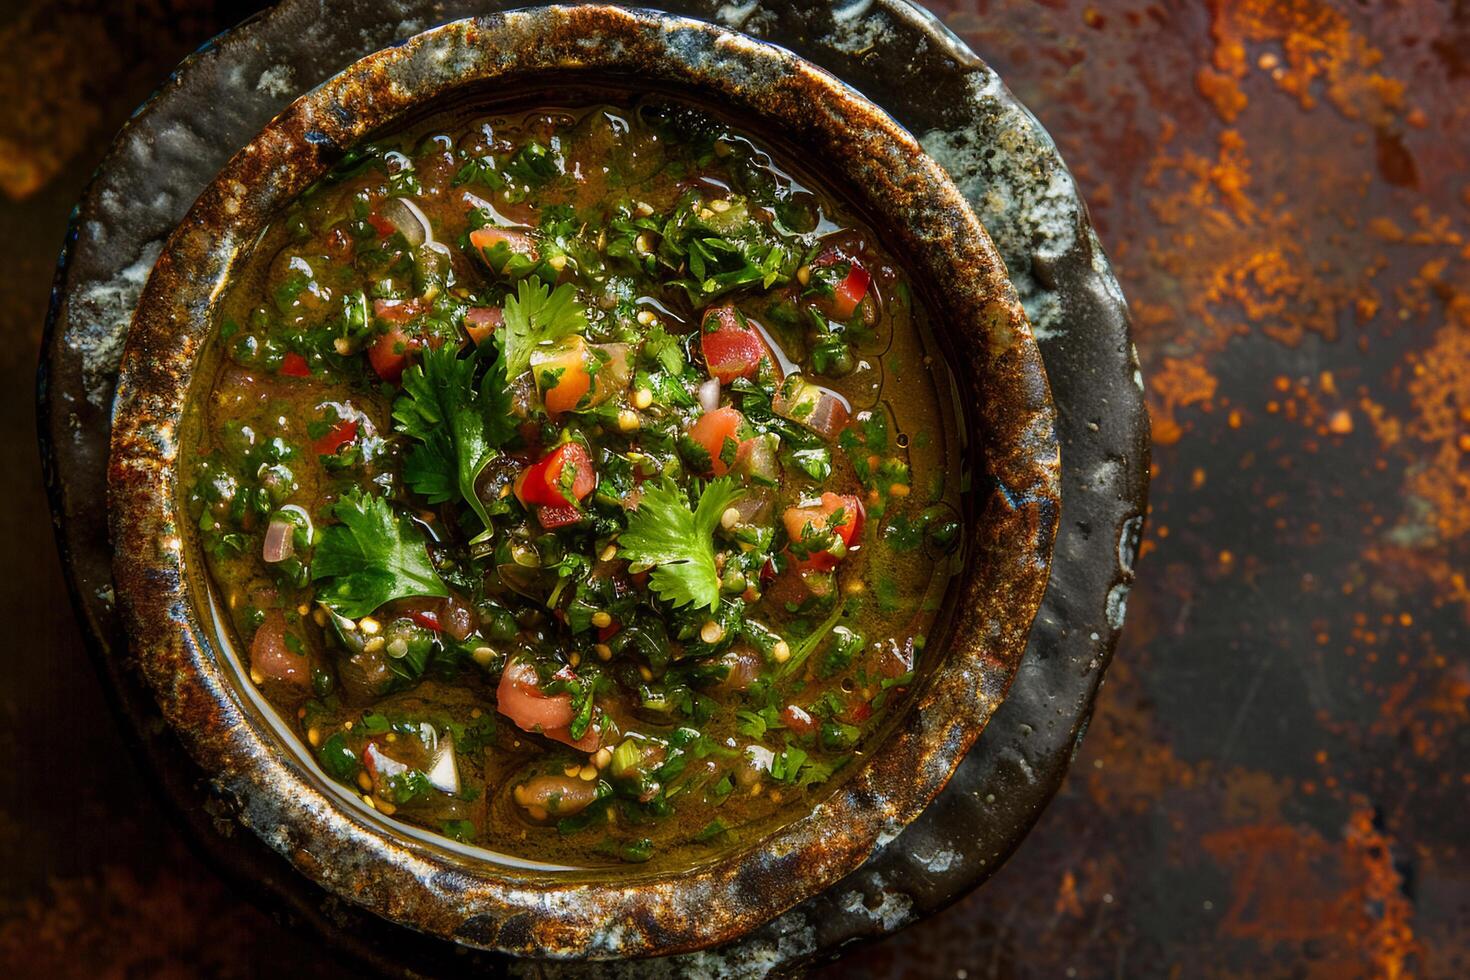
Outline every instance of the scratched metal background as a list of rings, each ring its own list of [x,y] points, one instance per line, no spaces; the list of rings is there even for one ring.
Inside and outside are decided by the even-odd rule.
[[[1053,133],[1078,176],[1131,303],[1156,428],[1154,502],[1128,628],[1087,739],[1063,791],[1007,867],[970,899],[830,969],[829,976],[1463,976],[1470,972],[1470,718],[1470,274],[1470,8],[1464,3],[1326,1],[1174,3],[971,0],[930,6],[992,63]],[[10,569],[0,606],[12,642],[0,665],[0,958],[14,976],[334,975],[301,933],[284,929],[225,888],[178,844],[122,744],[83,652],[55,563],[32,447],[31,371],[65,213],[116,127],[184,53],[251,11],[251,4],[140,0],[96,10],[78,0],[15,0],[0,33],[0,274],[8,301],[0,309],[0,407],[13,435],[0,534]]]

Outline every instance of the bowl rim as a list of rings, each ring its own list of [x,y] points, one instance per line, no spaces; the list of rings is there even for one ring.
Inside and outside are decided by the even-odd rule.
[[[469,945],[523,955],[602,957],[678,953],[729,940],[837,881],[899,832],[943,786],[1004,695],[1022,653],[1046,580],[1061,505],[1055,419],[1041,358],[999,255],[956,187],[904,129],[840,80],[780,47],[695,19],[605,5],[514,11],[447,23],[362,59],[291,104],[227,164],[167,240],[139,303],[119,374],[108,474],[115,582],[133,648],[165,717],[198,763],[242,803],[242,819],[301,870],[334,892],[395,921]],[[196,362],[213,327],[213,307],[234,265],[276,210],[327,169],[342,149],[450,93],[549,71],[625,71],[634,65],[668,82],[687,84],[734,112],[793,129],[827,152],[835,170],[861,189],[864,214],[889,217],[923,276],[932,282],[968,370],[985,385],[978,395],[988,479],[968,536],[974,557],[953,587],[960,597],[950,647],[930,682],[908,703],[900,724],[830,796],[777,831],[673,878],[625,872],[619,885],[462,862],[439,846],[340,811],[303,768],[273,749],[273,725],[242,702],[216,652],[192,574],[177,495],[178,434]]]

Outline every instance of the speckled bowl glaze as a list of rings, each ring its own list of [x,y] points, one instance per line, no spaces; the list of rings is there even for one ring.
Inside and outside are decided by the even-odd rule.
[[[239,801],[244,822],[299,869],[334,893],[398,923],[470,946],[528,956],[605,958],[676,953],[731,940],[835,882],[899,832],[939,792],[1005,695],[1045,588],[1059,513],[1059,458],[1048,384],[1028,322],[994,246],[957,189],[907,132],[833,76],[781,49],[702,22],[605,6],[525,10],[446,24],[360,61],[291,105],[225,166],[165,244],[138,306],[121,364],[108,477],[115,580],[130,640],[165,718],[219,788]],[[241,677],[228,638],[216,633],[178,494],[179,431],[200,354],[213,332],[213,309],[233,271],[274,215],[360,140],[442,101],[601,75],[697,96],[825,161],[827,175],[896,245],[936,311],[939,337],[961,382],[972,484],[965,495],[967,566],[951,590],[944,627],[893,730],[828,796],[772,834],[675,873],[624,868],[566,873],[502,862],[388,822],[330,784]]]

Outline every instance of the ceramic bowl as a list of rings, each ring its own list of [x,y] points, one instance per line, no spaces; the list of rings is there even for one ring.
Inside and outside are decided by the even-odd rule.
[[[588,5],[524,10],[446,24],[361,60],[292,104],[224,167],[165,244],[138,305],[119,376],[108,476],[114,579],[130,643],[166,719],[219,790],[237,799],[244,823],[300,870],[330,891],[397,923],[466,945],[526,956],[599,958],[661,955],[701,948],[735,938],[838,880],[899,832],[940,790],[1006,694],[1046,584],[1059,513],[1059,458],[1047,379],[1026,318],[994,246],[950,179],[891,118],[834,77],[783,49],[704,22],[611,6]],[[687,867],[559,872],[502,859],[384,819],[326,777],[243,675],[232,637],[218,627],[179,490],[180,429],[197,381],[196,365],[214,333],[216,304],[265,225],[354,145],[446,103],[581,85],[597,79],[696,99],[823,162],[824,176],[885,236],[930,304],[940,344],[959,383],[964,462],[970,477],[964,498],[966,564],[953,584],[912,693],[883,739],[809,810],[764,836]]]

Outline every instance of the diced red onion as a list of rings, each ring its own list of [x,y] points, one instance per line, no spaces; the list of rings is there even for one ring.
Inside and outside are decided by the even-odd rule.
[[[713,412],[719,408],[721,387],[720,382],[717,378],[710,378],[698,388],[698,401],[705,412]]]
[[[294,555],[294,538],[295,524],[280,517],[271,521],[267,529],[263,545],[262,558],[267,563],[278,563]]]
[[[452,736],[447,733],[439,742],[438,750],[431,765],[425,774],[430,784],[447,794],[458,795],[462,789],[456,763],[455,749]]]
[[[432,229],[428,218],[415,204],[404,198],[390,198],[377,209],[380,216],[390,222],[399,233],[403,235],[409,245],[415,247],[433,239]]]
[[[806,424],[816,433],[829,440],[833,439],[846,425],[850,417],[850,411],[845,402],[840,397],[824,389],[820,399]]]

